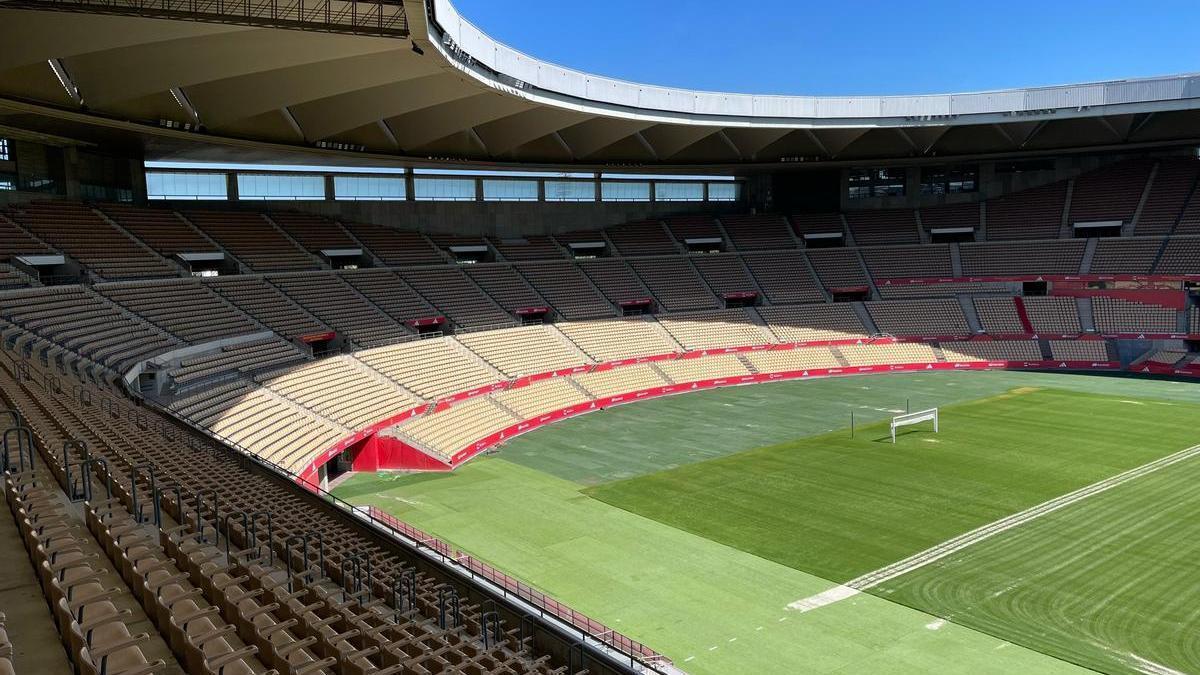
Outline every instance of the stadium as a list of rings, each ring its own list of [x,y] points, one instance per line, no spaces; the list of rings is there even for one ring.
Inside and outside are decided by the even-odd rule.
[[[721,93],[630,82],[556,65],[497,41],[447,0],[262,0],[256,3],[0,0],[0,413],[6,517],[1,518],[0,673],[282,675],[856,673],[1200,673],[1200,384],[1200,75],[1181,75],[951,94],[804,97]]]

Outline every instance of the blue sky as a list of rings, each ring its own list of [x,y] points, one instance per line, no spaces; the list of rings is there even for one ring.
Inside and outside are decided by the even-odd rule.
[[[946,0],[810,2],[791,0],[453,0],[459,11],[493,37],[540,58],[586,71],[637,81],[699,89],[742,92],[827,95],[933,93],[1054,84],[1200,71],[1200,1],[1138,0],[950,1]]]

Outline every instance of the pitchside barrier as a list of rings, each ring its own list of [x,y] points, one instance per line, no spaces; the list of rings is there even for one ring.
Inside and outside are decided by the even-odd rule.
[[[918,424],[927,421],[932,421],[934,426],[935,433],[939,432],[939,417],[938,408],[931,409],[895,416],[891,419],[890,429],[892,442],[896,444],[896,430],[900,427]]]

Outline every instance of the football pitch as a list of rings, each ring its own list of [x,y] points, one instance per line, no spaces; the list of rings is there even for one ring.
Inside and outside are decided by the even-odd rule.
[[[354,475],[334,492],[352,503],[376,505],[456,545],[663,653],[689,673],[841,672],[1200,672],[1200,517],[1200,457],[1175,454],[1200,443],[1200,385],[1097,376],[989,372],[888,375],[771,384],[707,391],[638,403],[572,419],[513,440],[496,455],[475,460],[450,475]],[[938,558],[806,612],[791,607],[966,533],[1091,485],[1080,499],[998,528]],[[904,428],[893,446],[886,419],[899,412],[941,405],[941,433],[924,426]],[[1096,483],[1150,464],[1119,483]],[[851,410],[857,423],[853,438],[848,428]]]

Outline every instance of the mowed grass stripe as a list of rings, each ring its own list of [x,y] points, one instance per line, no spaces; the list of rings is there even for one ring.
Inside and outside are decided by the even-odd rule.
[[[1156,665],[1182,672],[1200,672],[1200,534],[1200,460],[1193,459],[1140,478],[964,550],[951,557],[882,584],[870,592],[1103,672],[1154,672]]]
[[[1056,390],[1038,390],[1007,394],[942,409],[942,434],[914,429],[902,435],[898,444],[888,443],[886,423],[859,429],[854,439],[845,430],[589,488],[586,493],[609,504],[839,583],[892,563],[977,527],[1195,444],[1200,406],[1191,403],[1135,402],[1120,398]]]

